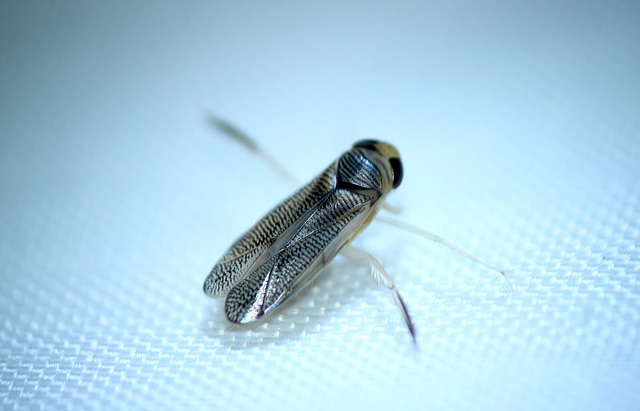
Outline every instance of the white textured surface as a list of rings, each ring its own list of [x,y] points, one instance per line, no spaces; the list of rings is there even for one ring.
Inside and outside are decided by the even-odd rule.
[[[0,9],[0,278],[0,402],[3,408],[85,408],[341,409],[634,409],[638,405],[640,305],[640,8],[637,3],[421,2],[390,7],[374,2],[301,5],[295,2],[266,5],[262,2],[166,4],[69,2],[1,4]],[[205,276],[226,247],[257,218],[293,189],[250,155],[210,130],[203,118],[210,110],[238,123],[303,180],[311,178],[358,138],[373,137],[393,142],[404,156],[406,180],[389,201],[404,208],[403,220],[436,232],[484,259],[508,269],[515,292],[497,275],[443,248],[378,222],[357,240],[385,263],[404,295],[418,329],[419,356],[413,352],[410,339],[387,292],[375,285],[364,265],[338,259],[308,292],[256,328],[236,328],[223,319],[222,302],[205,298],[201,289]]]

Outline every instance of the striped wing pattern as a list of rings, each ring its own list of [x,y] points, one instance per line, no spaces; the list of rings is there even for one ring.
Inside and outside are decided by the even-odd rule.
[[[363,149],[355,148],[344,154],[317,177],[268,213],[234,243],[214,267],[204,282],[204,292],[211,296],[226,296],[225,313],[228,320],[239,323],[250,323],[276,308],[289,297],[308,284],[369,221],[378,208],[370,207],[382,197],[382,176],[377,165],[364,155]]]
[[[344,230],[350,224],[359,225],[364,216],[367,204],[371,201],[371,197],[344,190],[336,190],[315,212],[305,223],[292,240],[287,245],[230,290],[225,303],[225,316],[231,321],[241,323],[252,322],[274,309],[305,285],[331,261],[350,237],[351,230]]]
[[[329,195],[335,185],[335,172],[336,164],[333,163],[317,177],[281,203],[263,217],[231,246],[214,267],[206,279],[203,287],[205,294],[213,297],[226,295],[232,287],[240,281],[252,267],[255,262],[286,229],[292,225],[313,207]]]

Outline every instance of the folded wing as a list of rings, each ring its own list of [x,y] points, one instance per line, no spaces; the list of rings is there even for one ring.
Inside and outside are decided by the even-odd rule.
[[[329,194],[328,198],[320,204],[316,210],[305,219],[287,243],[277,250],[272,250],[273,255],[257,267],[253,267],[243,279],[231,289],[227,295],[225,306],[225,315],[231,322],[246,323],[255,321],[263,315],[275,309],[287,299],[305,286],[333,259],[344,245],[349,242],[359,226],[363,224],[371,210],[370,204],[374,198],[347,190],[338,189]]]
[[[332,192],[335,185],[335,162],[312,181],[277,206],[263,217],[231,246],[221,258],[207,277],[203,287],[205,294],[214,297],[223,296],[249,272],[259,258],[264,255],[277,240],[282,238],[283,233],[326,198]]]

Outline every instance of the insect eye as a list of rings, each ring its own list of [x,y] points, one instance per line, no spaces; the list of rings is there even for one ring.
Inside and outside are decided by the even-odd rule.
[[[364,139],[356,142],[352,147],[376,151],[388,158],[393,174],[393,189],[397,188],[401,184],[403,177],[403,168],[397,150],[392,146],[387,143],[383,143],[374,139]]]
[[[381,142],[377,141],[379,140],[369,139],[358,140],[355,144],[354,142],[353,148],[360,148],[367,149],[375,151],[378,151],[377,145]]]
[[[401,162],[399,158],[392,158],[389,160],[393,173],[393,188],[396,189],[401,184],[403,177],[403,167]]]

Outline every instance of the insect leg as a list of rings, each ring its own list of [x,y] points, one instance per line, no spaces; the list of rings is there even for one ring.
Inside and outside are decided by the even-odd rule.
[[[402,211],[401,207],[394,206],[390,204],[385,201],[382,205],[382,208],[386,211],[396,215],[399,215]],[[378,217],[373,217],[376,218]]]
[[[403,300],[392,279],[382,266],[378,260],[366,251],[358,247],[351,245],[347,245],[340,250],[340,252],[343,256],[354,259],[365,260],[371,263],[372,267],[372,272],[377,281],[390,290],[393,297],[394,301],[399,309],[412,337],[414,345],[417,349],[416,333],[407,308]]]
[[[294,183],[298,183],[297,179],[294,177],[278,164],[278,162],[259,146],[245,133],[232,124],[209,113],[208,117],[208,121],[221,132],[241,144],[247,149],[267,163],[272,169],[282,177],[287,180]]]
[[[432,233],[414,226],[389,217],[376,216],[376,220],[401,228],[436,242],[440,243],[471,260],[499,273],[503,276],[513,291],[514,288],[503,270],[485,263],[469,253],[459,248],[443,238]]]

